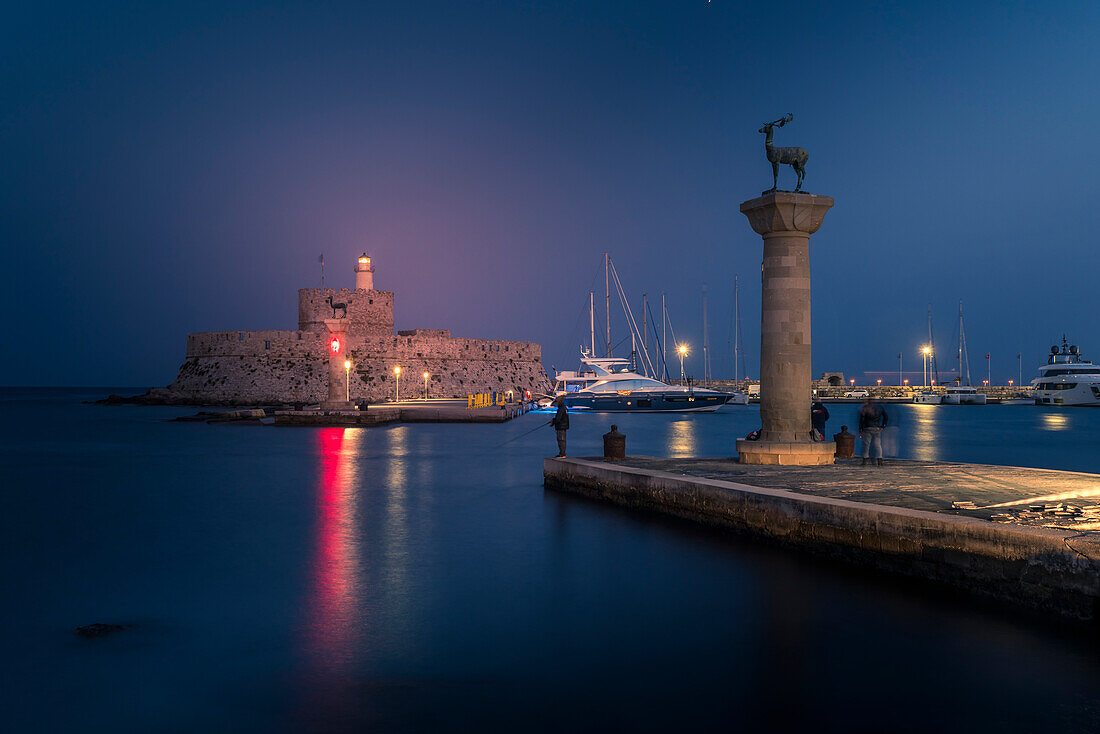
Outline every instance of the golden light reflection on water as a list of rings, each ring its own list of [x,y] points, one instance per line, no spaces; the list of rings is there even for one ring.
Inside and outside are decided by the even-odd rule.
[[[1041,415],[1040,427],[1044,430],[1055,431],[1069,430],[1071,427],[1071,422],[1069,416],[1063,413],[1046,412]]]
[[[697,451],[697,421],[691,419],[675,420],[669,424],[669,430],[668,445],[670,458],[681,458],[695,456]]]
[[[409,511],[408,488],[411,458],[409,444],[410,430],[408,426],[398,426],[388,432],[389,470],[385,479],[385,500],[382,538],[384,574],[378,579],[379,589],[388,620],[406,620],[408,609]],[[413,466],[414,471],[419,465],[429,462],[416,462]]]
[[[941,408],[933,405],[915,404],[912,419],[913,424],[911,437],[913,458],[920,461],[941,461],[942,452],[939,442],[939,417]]]

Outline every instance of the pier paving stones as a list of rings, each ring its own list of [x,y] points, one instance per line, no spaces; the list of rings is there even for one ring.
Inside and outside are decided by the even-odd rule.
[[[882,467],[861,464],[861,459],[839,459],[833,466],[783,466],[741,465],[732,458],[704,459],[665,459],[635,456],[622,461],[624,465],[691,476],[730,481],[751,486],[786,490],[804,494],[918,510],[953,514],[999,522],[1087,531],[1100,530],[1100,475],[1063,471],[989,465],[887,459]]]

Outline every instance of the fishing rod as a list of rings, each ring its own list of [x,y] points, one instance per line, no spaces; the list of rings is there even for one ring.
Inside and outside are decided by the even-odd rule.
[[[492,449],[490,450],[495,450],[503,447],[521,438],[525,437],[546,426],[550,425],[549,421],[545,423],[542,423],[530,430],[514,437],[500,444]]]
[[[478,455],[492,452],[504,447],[511,443],[527,436],[552,423],[552,420],[545,423],[541,423],[533,428],[506,441],[496,446],[490,448]],[[534,393],[537,395],[542,395],[549,398],[553,398],[556,397],[540,393]]]

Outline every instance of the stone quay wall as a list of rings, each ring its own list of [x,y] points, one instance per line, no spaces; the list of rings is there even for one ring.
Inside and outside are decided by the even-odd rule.
[[[378,335],[348,334],[348,357],[353,364],[349,385],[352,400],[378,402],[395,398],[397,385],[394,367],[401,367],[401,394],[408,399],[424,396],[423,372],[429,372],[429,397],[461,398],[473,393],[514,391],[518,397],[526,390],[541,394],[551,389],[541,361],[541,346],[530,342],[449,337],[449,330],[412,330]],[[174,382],[168,388],[167,400],[182,403],[245,405],[318,402],[327,398],[328,372],[328,333],[323,329],[209,332],[188,335],[186,358]],[[367,293],[390,294],[376,291],[359,291],[360,298]]]

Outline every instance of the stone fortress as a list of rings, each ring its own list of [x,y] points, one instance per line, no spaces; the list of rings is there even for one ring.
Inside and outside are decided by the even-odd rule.
[[[349,390],[352,402],[393,400],[398,388],[395,368],[400,368],[400,394],[403,399],[424,398],[424,372],[429,373],[428,392],[430,398],[463,398],[470,394],[513,391],[514,396],[549,392],[550,384],[541,361],[541,345],[529,342],[452,337],[447,329],[416,329],[394,333],[394,293],[374,289],[372,260],[364,253],[355,266],[355,289],[300,289],[298,293],[298,330],[232,331],[195,333],[187,336],[186,358],[174,382],[165,390],[151,391],[159,398],[172,403],[240,405],[319,403],[328,397],[330,335],[324,322],[334,317],[332,303],[346,304],[346,357],[351,363]],[[336,309],[336,317],[343,317],[345,309]]]

